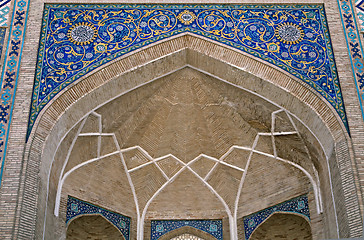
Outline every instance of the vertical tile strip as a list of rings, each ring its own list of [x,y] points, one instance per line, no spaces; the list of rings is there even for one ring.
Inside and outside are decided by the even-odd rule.
[[[340,15],[345,35],[348,50],[356,86],[361,110],[363,119],[364,119],[363,100],[364,102],[364,72],[363,51],[363,47],[359,37],[360,31],[357,24],[355,17],[355,10],[350,0],[337,0],[340,12]]]
[[[19,72],[23,47],[29,6],[29,0],[14,0],[14,7],[9,32],[9,37],[2,71],[0,84],[1,88],[0,111],[0,161],[1,165],[0,176],[0,188],[2,181],[3,173],[9,133],[16,90],[19,76]]]

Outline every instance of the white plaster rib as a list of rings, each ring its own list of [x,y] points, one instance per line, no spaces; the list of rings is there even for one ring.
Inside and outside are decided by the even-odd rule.
[[[150,204],[159,193],[171,182],[174,181],[177,176],[183,172],[186,167],[187,166],[184,166],[175,174],[160,187],[147,202],[143,209],[142,215],[140,221],[139,225],[138,223],[139,230],[137,238],[139,240],[143,240],[143,236],[144,232],[143,233],[145,214],[146,216],[146,212]]]
[[[137,212],[138,218],[138,229],[139,236],[143,236],[142,230],[144,225],[144,221],[146,212],[150,204],[153,200],[169,183],[173,182],[176,177],[187,168],[195,175],[217,196],[224,206],[226,210],[229,217],[229,221],[231,225],[231,234],[237,234],[236,224],[237,218],[237,213],[239,200],[243,185],[247,172],[251,159],[252,154],[255,153],[263,155],[289,164],[299,169],[305,173],[309,177],[310,181],[313,186],[316,199],[316,204],[318,204],[317,199],[317,185],[312,177],[304,168],[297,164],[291,162],[282,158],[278,158],[270,154],[254,150],[258,142],[259,138],[259,134],[258,134],[253,144],[248,160],[245,170],[243,170],[243,175],[238,189],[237,196],[235,203],[234,211],[234,215],[232,215],[231,211],[224,200],[213,188],[207,181],[198,175],[195,171],[191,169],[190,165],[194,162],[198,160],[200,156],[192,160],[187,164],[182,161],[171,154],[168,154],[173,157],[184,166],[172,177],[167,179],[167,181],[163,184],[161,188],[157,190],[154,194],[149,200],[144,208],[141,217],[137,198],[134,186],[125,162],[123,155],[127,150],[138,149],[142,149],[143,152],[147,152],[139,146],[132,147],[127,149],[120,150],[120,147],[115,136],[113,136],[116,146],[118,150],[112,153],[107,154],[98,158],[91,159],[74,167],[66,173],[62,179],[60,186],[60,192],[65,180],[71,173],[77,169],[82,167],[88,164],[105,158],[119,153],[130,185],[132,190]],[[246,147],[233,146],[229,149],[230,153],[232,150],[237,148],[246,150]],[[57,191],[57,195],[56,204],[58,201],[58,207],[57,212],[59,212],[60,195]],[[157,161],[154,159],[147,153],[147,157],[152,159],[152,163]],[[165,159],[166,155],[157,159]],[[224,154],[224,158],[228,155]],[[163,172],[162,168],[159,170]],[[206,157],[210,156],[204,155]]]
[[[308,171],[301,166],[291,161],[286,160],[282,158],[278,157],[277,152],[275,141],[275,137],[272,133],[273,148],[274,152],[274,158],[289,164],[301,170],[309,179],[313,187],[317,211],[318,214],[322,213],[321,212],[320,206],[321,206],[319,195],[319,190],[318,190],[316,182],[312,176],[308,172]],[[296,131],[298,131],[292,120],[289,115],[283,108],[279,110],[272,113],[272,132],[276,131],[275,130],[275,120],[276,114],[281,113],[279,112],[284,112],[288,117]],[[269,154],[262,153],[263,155],[270,156]]]
[[[226,156],[227,155],[234,149],[240,149],[249,150],[249,148],[237,146],[238,145],[233,145],[235,146],[230,147],[229,151],[223,155],[220,159],[217,159],[213,157],[209,156],[205,154],[201,154],[191,160],[194,161],[201,158],[202,157],[204,157],[216,162],[216,163],[220,163],[227,166],[243,172],[245,170],[241,168],[231,164],[224,162],[223,161]],[[167,158],[170,157],[174,158],[176,160],[181,161],[181,160],[172,154],[168,154],[157,158],[153,160],[153,158],[147,153],[146,153],[144,149],[139,146],[136,146],[131,148],[138,149],[144,153],[151,161],[140,165],[131,169],[130,169],[127,171],[132,172],[142,168],[153,163],[153,162],[157,162],[159,161]]]
[[[118,153],[123,157],[123,164],[125,161],[123,155],[126,152],[135,149],[140,149],[141,151],[146,153],[146,157],[150,159],[151,161],[145,164],[139,166],[130,170],[127,169],[126,162],[125,164],[125,168],[129,175],[133,171],[140,169],[148,165],[155,163],[160,160],[164,159],[168,157],[172,157],[185,166],[187,164],[185,163],[176,157],[174,155],[170,154],[154,159],[142,148],[140,146],[136,146],[125,149],[121,149],[117,146],[118,151],[111,153],[105,155],[98,158],[91,159],[87,161],[76,166],[67,172],[63,178],[60,187],[61,188],[66,178],[70,173],[79,168],[90,163]],[[256,145],[258,141],[260,135],[258,133],[254,142],[253,147],[249,156],[247,166],[245,169],[242,169],[233,165],[229,165],[238,170],[242,172],[246,175],[247,170],[250,160],[252,153],[256,153],[262,155],[287,163],[299,169],[307,175],[313,185],[315,194],[317,196],[317,189],[318,190],[316,182],[313,178],[303,167],[288,160],[283,159],[270,154],[255,150]],[[217,159],[204,154],[200,154],[200,155],[192,160],[188,164],[189,165],[198,160],[202,156],[218,162],[216,163],[225,163],[221,161],[224,159],[217,160]],[[248,148],[234,145],[228,150],[229,154],[233,149],[242,149],[246,150],[250,148]],[[166,175],[163,170],[159,168],[159,169],[165,177]],[[171,179],[167,177],[166,180],[171,182]],[[228,156],[224,153],[224,157]],[[117,142],[116,138],[113,140]],[[207,182],[206,178],[203,180]],[[316,196],[316,200],[319,199]],[[320,202],[316,202],[317,204]]]
[[[296,132],[303,144],[307,155],[309,156],[309,158],[313,171],[315,175],[314,176],[317,183],[318,185],[319,183],[319,176],[317,173],[317,171],[312,161],[312,157],[308,149],[306,144],[305,144],[301,134],[300,134],[296,125],[291,117],[287,111],[285,111],[285,113],[289,119]],[[318,214],[323,212],[322,207],[321,196],[321,192],[320,187],[317,187],[316,185],[317,190],[317,194],[315,194],[316,201]]]
[[[198,178],[208,187],[210,191],[212,191],[224,206],[229,218],[230,236],[231,239],[234,239],[234,232],[236,227],[234,223],[235,223],[234,217],[233,216],[229,207],[226,203],[225,201],[210,184],[206,181],[187,165],[187,168]],[[235,239],[237,239],[236,237]]]
[[[272,119],[271,124],[271,135],[272,145],[273,149],[274,157],[277,157],[277,154],[275,140],[275,135],[274,137],[273,133],[275,130],[275,120],[276,114],[283,111],[282,109],[276,111],[271,114]]]
[[[257,144],[259,137],[259,135],[257,135],[253,143],[250,154],[249,155],[247,163],[245,167],[245,170],[240,181],[236,197],[235,201],[234,210],[234,218],[233,216],[234,222],[234,226],[235,226],[233,230],[234,237],[231,239],[238,239],[237,228],[236,230],[237,222],[237,218],[238,208],[241,192],[243,187],[244,181],[246,177],[251,160],[252,154],[253,156],[253,151],[255,148]]]
[[[94,114],[98,119],[98,123],[99,133],[100,135],[98,137],[98,142],[97,153],[97,157],[100,157],[101,151],[101,140],[102,136],[101,138],[102,130],[102,122],[101,115],[95,112],[91,113]]]
[[[223,199],[213,188],[210,184],[209,184],[194,171],[188,166],[195,162],[200,157],[196,157],[196,158],[192,160],[188,163],[187,164],[180,160],[180,159],[176,158],[176,160],[180,162],[184,167],[183,167],[171,178],[160,187],[153,195],[148,201],[145,206],[143,212],[140,225],[144,227],[144,221],[146,213],[150,204],[159,193],[167,186],[172,182],[173,182],[175,178],[187,168],[203,182],[218,198],[224,206],[227,213],[228,214],[230,223],[231,223],[232,217],[231,212],[225,201]],[[139,232],[138,237],[139,240],[143,240],[143,232]],[[143,229],[143,227],[140,228]]]
[[[204,180],[207,181],[210,177],[213,171],[215,170],[219,163],[221,163],[226,165],[228,164],[222,161],[222,160],[226,158],[234,149],[237,149],[251,151],[251,148],[241,146],[233,145],[233,146],[229,148],[229,149],[226,153],[222,155],[218,162],[217,161],[205,177]],[[239,168],[236,166],[233,167],[239,169],[237,170],[244,171],[244,169]]]
[[[85,137],[92,136],[113,136],[113,133],[80,133],[79,136],[82,137],[87,136]]]
[[[297,132],[295,131],[291,132],[279,132],[263,133],[259,133],[260,136],[269,136],[273,135],[274,136],[289,135],[297,134]]]
[[[166,174],[157,163],[156,161],[152,160],[152,161],[154,164],[162,174],[164,178],[168,181],[170,180],[168,176]]]
[[[66,134],[62,137],[60,142],[58,143],[55,151],[53,154],[52,163],[51,161],[50,169],[48,174],[47,183],[46,201],[45,211],[44,214],[43,231],[43,240],[44,240],[45,236],[45,230],[47,218],[48,201],[49,193],[49,188],[50,180],[51,170],[54,162],[55,156],[61,144],[66,137],[68,133],[81,121],[84,121],[82,117],[73,127],[73,128],[69,129]],[[81,125],[80,128],[81,130]]]
[[[57,187],[57,192],[56,199],[60,199],[60,197],[62,186],[60,186],[61,180],[64,173],[65,168],[67,164],[72,150],[78,138],[78,136],[82,130],[89,115],[87,115],[83,120],[73,140],[69,149],[68,150],[67,155],[60,174]],[[59,201],[56,200],[54,213],[58,218]],[[53,160],[54,160],[55,156],[55,154],[58,152],[56,151],[54,154]],[[59,145],[62,143],[60,142],[58,146],[57,149],[58,150]],[[51,162],[53,163],[53,161]]]
[[[104,159],[105,158],[119,153],[119,151],[115,151],[117,152],[110,153],[105,155],[101,157],[94,158],[77,165],[65,173],[60,182],[58,188],[56,198],[56,202],[54,215],[58,217],[59,211],[60,201],[62,189],[64,183],[66,179],[70,174],[76,170],[93,162]]]
[[[114,133],[113,136],[114,143],[119,153],[121,161],[123,165],[124,169],[126,175],[132,192],[135,205],[137,213],[137,232],[139,231],[140,215],[140,210],[138,200],[136,195],[136,191],[130,175],[128,171],[126,163],[121,150],[120,151],[120,146]]]

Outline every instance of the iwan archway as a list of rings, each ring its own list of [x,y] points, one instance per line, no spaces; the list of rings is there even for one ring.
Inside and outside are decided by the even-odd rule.
[[[161,41],[130,53],[92,71],[63,90],[41,111],[30,134],[27,148],[29,163],[39,166],[40,172],[39,189],[26,188],[25,196],[36,198],[39,190],[38,208],[23,213],[24,219],[33,214],[37,216],[36,234],[47,239],[56,238],[65,234],[66,209],[67,197],[71,196],[131,218],[130,233],[131,239],[149,239],[149,227],[152,220],[171,220],[222,219],[224,239],[244,239],[243,218],[265,209],[276,206],[299,196],[306,196],[309,212],[312,235],[314,239],[350,236],[359,212],[348,215],[343,204],[351,202],[358,206],[356,196],[341,190],[341,181],[349,182],[354,189],[353,173],[344,176],[339,173],[351,161],[348,146],[350,140],[341,118],[331,104],[307,84],[271,64],[232,48],[190,33],[185,33]],[[34,177],[29,171],[27,177],[29,181]]]

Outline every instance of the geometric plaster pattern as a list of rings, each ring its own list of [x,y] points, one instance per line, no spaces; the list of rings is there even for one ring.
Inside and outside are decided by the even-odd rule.
[[[78,199],[70,196],[68,196],[67,207],[67,212],[66,223],[77,217],[87,215],[100,215],[106,218],[110,222],[122,233],[126,240],[130,239],[129,238],[130,232],[130,218],[110,211]]]
[[[186,5],[64,5],[53,4],[45,6],[35,80],[28,129],[28,137],[38,115],[51,99],[70,84],[91,71],[116,58],[145,46],[184,32],[188,32],[202,36],[253,55],[290,73],[312,87],[328,101],[335,109],[347,128],[347,122],[343,102],[323,5]]]
[[[149,207],[153,200],[180,175],[184,172],[189,171],[195,176],[217,197],[224,207],[229,219],[232,236],[238,230],[233,228],[235,228],[238,215],[238,209],[239,199],[243,190],[244,181],[249,172],[249,167],[255,154],[270,158],[290,165],[300,170],[307,176],[311,183],[313,188],[318,213],[322,212],[321,196],[318,177],[313,170],[314,166],[307,166],[303,167],[297,162],[280,157],[275,145],[276,139],[282,136],[290,136],[295,135],[300,136],[290,114],[283,109],[279,109],[271,114],[272,127],[270,131],[264,132],[259,132],[255,137],[251,147],[233,146],[224,154],[218,159],[202,153],[190,161],[183,161],[172,154],[154,158],[140,146],[135,146],[124,149],[121,149],[118,139],[114,133],[102,133],[102,116],[96,112],[92,112],[82,120],[73,141],[59,179],[54,214],[58,217],[62,188],[67,178],[78,169],[97,161],[101,161],[111,156],[119,156],[121,163],[126,171],[126,175],[132,191],[137,213],[137,226],[138,236],[143,236],[144,221]],[[99,139],[95,147],[97,150],[97,157],[90,159],[71,167],[66,170],[67,161],[74,144],[78,138],[95,137]],[[238,179],[238,187],[235,193],[232,194],[234,199],[231,205],[226,197],[221,195],[219,190],[212,180],[216,171],[219,167],[227,167],[240,173],[240,179]],[[142,192],[138,191],[138,184],[133,176],[134,173],[151,166],[158,170],[164,179],[159,186],[150,192],[146,201]],[[229,155],[239,150],[248,151],[248,160],[244,165],[240,165],[232,161],[229,161]],[[101,142],[102,137],[112,137],[116,149],[104,155],[101,154],[102,151]],[[293,131],[280,131],[278,123],[280,113],[284,115],[289,119],[292,126]],[[266,137],[271,137],[273,148],[272,152],[264,152],[267,150],[258,148],[260,140]],[[202,159],[207,159],[212,162],[207,172],[201,172],[199,168],[194,167],[194,164]],[[89,128],[85,125],[89,118],[97,119],[95,126],[97,128]],[[176,169],[172,169],[161,164],[165,159],[175,163]],[[135,157],[137,154],[129,154],[134,151],[139,152],[139,157]],[[141,184],[148,186],[146,181]],[[87,128],[91,131],[83,131]]]
[[[222,220],[151,220],[151,240],[157,240],[163,235],[169,232],[177,229],[183,227],[187,226],[195,228],[203,231],[210,234],[219,240],[223,240],[223,229]]]
[[[308,200],[307,196],[304,195],[299,197],[289,200],[285,202],[271,207],[243,218],[244,224],[245,235],[245,239],[248,240],[256,228],[261,224],[274,213],[281,213],[279,212],[286,213],[284,212],[292,213],[296,213],[304,216],[308,219],[310,219]]]

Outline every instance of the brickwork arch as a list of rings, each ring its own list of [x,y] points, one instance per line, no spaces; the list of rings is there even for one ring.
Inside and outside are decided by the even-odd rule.
[[[32,216],[37,216],[33,223],[37,225],[36,233],[39,237],[49,231],[45,221],[46,216],[52,219],[53,208],[46,203],[55,201],[51,193],[55,191],[56,185],[49,185],[51,166],[60,166],[52,161],[59,144],[70,130],[74,126],[87,114],[94,109],[118,96],[179,69],[188,66],[221,79],[237,86],[258,94],[262,97],[282,107],[297,117],[303,135],[309,141],[316,141],[320,147],[314,150],[322,156],[321,173],[326,185],[332,189],[323,195],[330,196],[334,190],[337,199],[326,199],[328,206],[332,205],[337,216],[331,216],[331,224],[335,225],[339,221],[343,222],[341,229],[336,230],[343,236],[349,236],[352,227],[348,223],[345,207],[334,207],[345,202],[352,202],[358,206],[356,195],[340,192],[341,182],[345,182],[355,190],[353,175],[351,168],[352,157],[349,152],[350,140],[342,123],[335,110],[320,96],[308,86],[286,73],[271,65],[237,51],[208,40],[188,34],[184,34],[150,46],[117,59],[105,66],[92,72],[70,86],[53,99],[51,104],[43,110],[34,127],[26,147],[26,158],[30,165],[35,166],[35,171],[40,172],[40,179],[28,169],[26,175],[26,183],[24,197],[32,198],[40,206],[48,206],[23,212],[23,217]],[[349,166],[348,174],[340,178],[340,172],[345,166]],[[27,184],[32,184],[37,181],[39,189],[29,188]],[[331,184],[333,175],[337,181],[335,185]],[[357,214],[353,214],[352,219],[358,218]],[[335,232],[328,235],[335,237]]]

